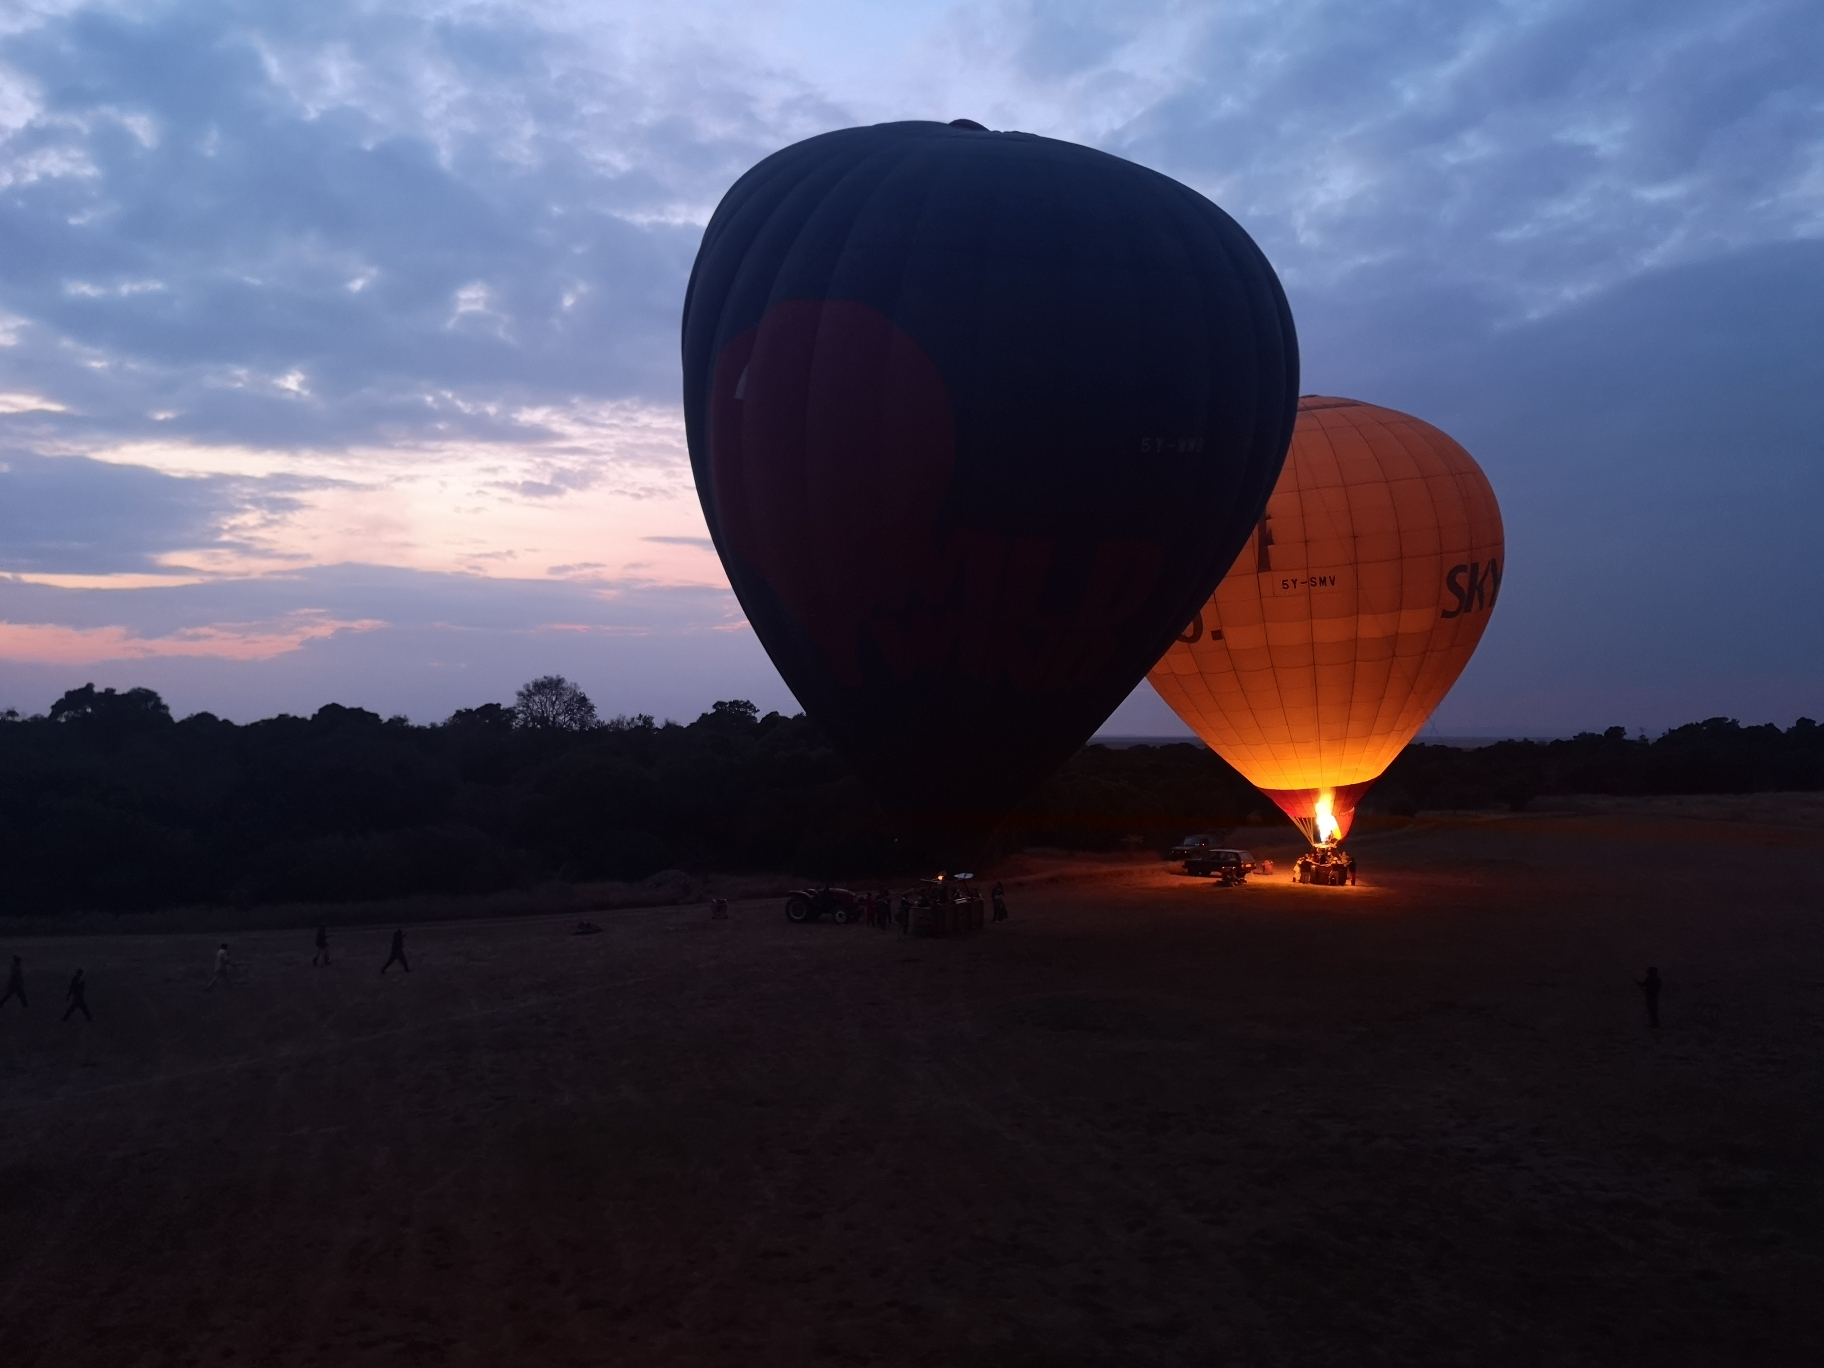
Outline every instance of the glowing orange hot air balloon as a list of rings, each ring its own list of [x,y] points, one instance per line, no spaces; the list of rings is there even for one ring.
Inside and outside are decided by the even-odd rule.
[[[1157,692],[1202,739],[1281,806],[1318,846],[1346,835],[1358,800],[1411,739],[1457,678],[1478,643],[1500,591],[1505,565],[1502,523],[1493,490],[1470,454],[1442,431],[1410,415],[1348,399],[1304,396],[1287,461],[1256,532],[1210,600],[1148,675]]]

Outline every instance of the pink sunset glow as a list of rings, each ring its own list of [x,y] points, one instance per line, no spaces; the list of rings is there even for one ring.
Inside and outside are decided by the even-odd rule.
[[[120,625],[81,629],[53,624],[0,622],[0,658],[27,663],[75,666],[166,657],[204,657],[238,661],[267,660],[299,649],[307,643],[345,632],[371,632],[388,626],[377,620],[345,621],[306,610],[276,621],[260,623],[220,624],[183,629],[163,637],[143,637]]]

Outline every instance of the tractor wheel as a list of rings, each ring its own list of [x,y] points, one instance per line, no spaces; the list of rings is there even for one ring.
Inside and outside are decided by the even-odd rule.
[[[847,908],[839,906],[832,911],[832,920],[839,925],[846,925],[852,918],[852,912]]]
[[[789,898],[786,904],[786,914],[789,920],[795,923],[802,923],[813,919],[809,903],[806,899],[798,897]]]

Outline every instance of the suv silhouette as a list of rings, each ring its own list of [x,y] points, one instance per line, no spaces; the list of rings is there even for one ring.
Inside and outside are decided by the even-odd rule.
[[[1219,848],[1209,850],[1187,859],[1184,865],[1185,874],[1216,878],[1223,884],[1242,884],[1256,866],[1251,851]]]
[[[1184,838],[1169,851],[1166,858],[1174,860],[1184,860],[1199,856],[1222,847],[1219,838],[1209,834],[1194,834]]]

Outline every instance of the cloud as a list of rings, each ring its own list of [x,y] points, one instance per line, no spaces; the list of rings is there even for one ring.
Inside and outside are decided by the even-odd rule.
[[[1435,418],[1485,456],[1510,511],[1516,558],[1534,558],[1459,696],[1560,711],[1563,725],[1595,724],[1628,697],[1746,697],[1750,675],[1815,681],[1818,662],[1680,546],[1816,595],[1819,573],[1786,556],[1797,508],[1816,505],[1802,340],[1824,235],[1824,29],[1805,0],[1625,0],[1603,7],[1544,0],[1190,6],[1171,0],[918,0],[875,8],[783,0],[735,9],[694,0],[587,7],[518,3],[260,5],[245,0],[138,5],[68,3],[0,17],[0,572],[0,618],[35,629],[69,628],[71,652],[170,641],[284,640],[303,617],[388,627],[314,637],[260,662],[201,654],[140,659],[205,695],[208,669],[335,688],[340,667],[393,698],[384,653],[438,700],[428,661],[450,644],[568,623],[567,649],[618,650],[628,631],[699,633],[700,593],[725,595],[683,461],[676,354],[678,309],[702,223],[733,178],[775,147],[826,128],[887,118],[959,116],[1100,145],[1194,184],[1239,217],[1282,270],[1299,322],[1308,386],[1397,403]],[[1662,592],[1617,626],[1587,578],[1625,576],[1629,558],[1663,561]],[[540,597],[551,589],[654,613],[637,629]],[[448,615],[417,617],[393,572],[425,576]],[[1545,682],[1570,671],[1599,683],[1553,694]],[[1752,477],[1728,434],[1752,429]],[[670,658],[686,675],[714,656]]]
[[[0,570],[100,574],[156,570],[159,555],[175,546],[214,542],[236,496],[228,482],[220,479],[171,479],[149,470],[118,466],[79,457],[53,458],[17,450],[0,454]]]
[[[1417,281],[1473,292],[1500,313],[1539,314],[1652,269],[1768,242],[1824,234],[1819,166],[1824,163],[1824,33],[1808,5],[1779,0],[1720,7],[1701,0],[1629,0],[1619,5],[1299,4],[1214,11],[1198,36],[1183,86],[1130,122],[1111,141],[1126,152],[1207,188],[1249,223],[1300,288],[1392,292]]]
[[[0,415],[39,413],[57,413],[66,411],[62,405],[38,395],[19,393],[0,393]]]
[[[743,695],[774,709],[794,707],[726,588],[654,586],[633,581],[483,578],[364,565],[318,567],[284,578],[204,581],[117,593],[0,579],[0,708],[41,711],[65,690],[86,683],[157,688],[179,713],[204,709],[244,722],[282,710],[307,713],[329,699],[428,721],[465,706],[511,698],[515,688],[538,674],[560,672],[584,684],[604,710],[692,718],[717,698]]]
[[[329,5],[309,18],[251,5],[201,3],[138,11],[82,10],[0,39],[18,101],[0,156],[12,190],[0,212],[8,242],[0,283],[30,359],[19,363],[70,415],[44,430],[69,435],[145,430],[151,411],[168,412],[166,430],[198,441],[324,445],[406,432],[497,436],[487,404],[437,405],[449,390],[504,405],[674,396],[678,288],[695,247],[696,225],[664,211],[686,200],[706,210],[720,182],[700,165],[726,159],[730,136],[648,124],[641,111],[657,92],[629,86],[630,72],[583,68],[562,35],[512,11],[400,14]]]
[[[512,563],[592,561],[614,576],[637,561],[647,579],[689,583],[722,582],[705,538],[684,452],[681,419],[675,410],[622,402],[498,414],[520,435],[518,441],[431,441],[325,450],[218,446],[145,439],[97,448],[91,456],[13,451],[0,468],[0,572],[98,576],[287,574],[309,566],[365,559],[420,569],[519,574]],[[647,538],[669,551],[655,558]]]
[[[1470,310],[1534,315],[1662,265],[1824,232],[1824,37],[1805,4],[1634,0],[1615,6],[1315,2],[1198,9],[1163,3],[909,5],[893,15],[834,20],[819,7],[786,3],[736,15],[692,5],[632,5],[590,15],[538,6],[270,6],[210,0],[129,11],[81,6],[0,35],[0,59],[10,71],[1,126],[1,285],[20,392],[43,400],[14,439],[89,444],[151,434],[200,444],[324,448],[398,440],[515,440],[514,413],[618,400],[675,403],[677,309],[700,225],[730,179],[770,149],[803,133],[867,118],[950,114],[964,103],[1003,125],[1095,141],[1203,187],[1256,231],[1300,297],[1456,292]]]
[[[160,657],[208,657],[238,661],[263,661],[300,649],[305,643],[347,631],[373,631],[387,625],[373,620],[345,621],[332,619],[318,611],[304,610],[276,622],[226,623],[183,629],[163,637],[141,637],[122,627],[74,628],[57,624],[0,622],[0,659],[18,663],[85,666],[105,662],[137,661]]]

